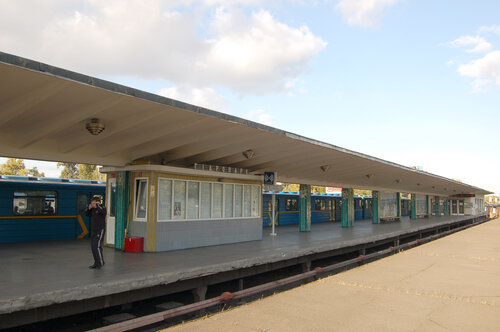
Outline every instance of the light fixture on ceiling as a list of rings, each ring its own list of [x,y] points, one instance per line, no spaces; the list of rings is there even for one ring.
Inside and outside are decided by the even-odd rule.
[[[105,125],[102,123],[96,118],[92,118],[86,125],[86,129],[93,135],[97,135],[101,133],[105,128]]]
[[[245,158],[249,160],[253,158],[255,156],[255,152],[253,150],[249,149],[250,150],[247,150],[243,152],[242,153]]]
[[[369,179],[373,177],[374,175],[372,172],[371,174],[367,174],[365,175],[367,179],[368,178]]]
[[[324,172],[328,171],[329,170],[331,166],[329,165],[324,165],[320,166],[320,169]]]
[[[420,183],[416,183],[417,186],[420,186]]]
[[[400,183],[400,179],[395,179],[396,184],[397,183]]]

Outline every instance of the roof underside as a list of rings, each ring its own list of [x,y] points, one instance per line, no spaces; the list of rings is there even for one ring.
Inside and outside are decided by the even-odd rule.
[[[297,183],[443,195],[451,195],[465,193],[481,195],[489,193],[485,190],[438,176],[416,170],[246,120],[61,69],[0,52],[0,155],[21,158],[86,163],[114,166],[124,166],[136,160],[146,159],[169,166],[190,167],[195,163],[246,168],[255,175],[266,171],[277,171],[279,181]],[[93,137],[84,126],[92,118],[98,118],[107,128],[99,135]],[[241,152],[252,149],[256,154],[248,160]],[[320,167],[325,165],[330,166],[325,172]]]

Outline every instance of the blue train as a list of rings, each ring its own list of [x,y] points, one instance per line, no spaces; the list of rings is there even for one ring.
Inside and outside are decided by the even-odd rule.
[[[328,222],[341,222],[341,202],[342,196],[338,194],[311,193],[311,223]],[[274,192],[276,201],[276,219],[277,225],[288,225],[299,224],[299,192]],[[354,196],[355,220],[372,219],[372,200],[371,196]],[[262,213],[263,221],[263,226],[271,226],[272,202],[272,192],[263,191],[263,209]],[[401,199],[401,216],[410,216],[410,199],[403,197]]]
[[[341,195],[337,194],[311,193],[311,223],[341,221]],[[299,223],[299,192],[275,192],[276,198],[276,220],[278,225],[290,225]],[[354,196],[355,220],[368,219],[372,217],[371,206],[372,202],[371,197]],[[271,225],[272,197],[272,192],[263,191],[263,225],[267,226]]]
[[[84,212],[89,203],[92,196],[99,195],[104,197],[106,189],[105,182],[85,180],[74,180],[51,178],[25,177],[0,175],[0,243],[49,240],[83,238],[89,236],[90,228],[89,221]]]

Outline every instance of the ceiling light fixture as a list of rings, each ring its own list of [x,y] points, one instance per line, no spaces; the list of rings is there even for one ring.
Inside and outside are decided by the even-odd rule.
[[[105,126],[102,122],[101,124],[97,118],[92,118],[86,125],[86,129],[93,135],[97,135],[101,133],[105,128]]]
[[[321,170],[324,172],[325,172],[329,170],[331,166],[329,165],[324,165],[320,166]]]
[[[253,150],[249,149],[250,150],[247,150],[243,152],[242,153],[245,158],[249,160],[253,158],[255,156],[255,152]]]

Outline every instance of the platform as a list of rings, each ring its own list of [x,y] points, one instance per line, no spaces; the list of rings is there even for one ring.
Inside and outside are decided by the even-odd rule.
[[[0,328],[14,319],[32,322],[73,313],[124,303],[133,299],[197,287],[202,277],[205,284],[211,276],[267,265],[293,261],[310,255],[385,241],[449,226],[457,223],[470,222],[484,216],[446,216],[427,219],[409,220],[406,216],[401,222],[373,225],[370,220],[356,221],[353,228],[342,228],[339,223],[312,224],[311,232],[301,233],[296,225],[277,227],[278,236],[270,236],[270,228],[264,228],[264,240],[159,253],[128,253],[105,247],[104,253],[106,265],[102,270],[91,270],[87,267],[92,263],[89,240],[53,241],[47,242],[4,244],[0,245],[0,256],[3,260],[0,269]],[[179,285],[184,281],[181,287],[165,289],[172,285]],[[228,275],[225,280],[237,277]]]
[[[165,331],[369,331],[499,331],[500,323],[500,252],[499,248],[500,218],[441,239],[353,269],[229,310],[170,328]]]

